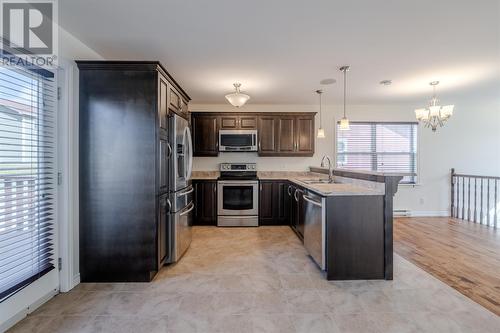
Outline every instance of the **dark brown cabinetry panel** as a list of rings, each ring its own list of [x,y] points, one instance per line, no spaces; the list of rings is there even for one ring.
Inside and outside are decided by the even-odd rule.
[[[286,195],[287,186],[288,182],[279,180],[260,180],[259,207],[259,225],[288,225],[288,207]]]
[[[219,152],[218,149],[218,135],[217,116],[211,115],[193,115],[192,119],[192,123],[193,147],[193,152],[194,156],[217,156]]]
[[[162,193],[168,191],[168,170],[169,144],[165,138],[160,138],[159,143],[159,153],[160,151],[159,160],[159,192]]]
[[[224,114],[220,116],[220,129],[257,129],[257,116],[245,116],[229,114]]]
[[[160,198],[159,206],[158,227],[158,238],[159,260],[158,265],[160,266],[164,261],[168,254],[168,248],[170,247],[168,234],[168,208],[167,201],[168,195],[165,195]]]
[[[235,116],[221,116],[220,119],[220,129],[237,129],[238,127],[238,118]]]
[[[309,116],[297,116],[296,119],[296,151],[301,154],[314,154],[314,138],[315,140],[314,131],[314,118]]]
[[[186,101],[190,99],[158,62],[98,61],[77,61],[79,72],[79,180],[79,202],[80,270],[82,282],[133,282],[150,281],[159,269],[169,250],[165,198],[162,193],[168,191],[167,176],[167,160],[169,151],[167,142],[168,90],[171,84]]]
[[[168,119],[167,121],[168,113],[168,84],[166,80],[161,76],[159,76],[159,93],[158,91],[159,97],[159,122],[160,128],[164,130],[168,130]]]
[[[278,146],[277,153],[295,153],[296,139],[295,141],[296,133],[295,126],[296,120],[295,116],[284,116],[279,118],[278,123]]]
[[[271,155],[275,153],[277,149],[276,134],[276,130],[278,118],[275,116],[259,116],[258,121],[258,139],[259,137],[258,149],[259,155],[265,156],[265,155],[269,154]]]
[[[241,116],[239,120],[239,125],[240,129],[256,129],[257,127],[257,118],[256,116],[250,117],[245,116]]]
[[[312,156],[314,153],[315,135],[314,130],[314,121],[315,113],[247,113],[243,114],[223,113],[212,113],[192,113],[193,125],[193,133],[195,139],[195,156],[218,156],[218,147],[216,147],[218,140],[218,129],[228,130],[232,129],[236,130],[241,129],[257,129],[258,133],[258,154],[261,156]],[[198,123],[196,127],[193,124]]]
[[[194,225],[217,225],[217,182],[210,180],[193,180],[194,194],[194,202],[195,206],[194,215]]]

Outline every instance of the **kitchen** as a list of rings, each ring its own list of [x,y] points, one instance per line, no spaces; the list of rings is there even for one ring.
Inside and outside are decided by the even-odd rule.
[[[452,1],[407,3],[275,2],[238,3],[219,0],[208,3],[123,1],[119,6],[107,0],[70,1],[45,0],[59,14],[55,28],[57,68],[24,67],[12,61],[0,69],[0,331],[19,332],[437,332],[496,332],[499,324],[497,245],[499,165],[496,143],[498,136],[498,76],[497,5],[488,0],[484,8]],[[26,7],[9,2],[4,12],[15,15]],[[26,16],[46,9],[36,4]],[[24,56],[1,53],[11,61]],[[421,25],[427,20],[441,23],[437,26]]]

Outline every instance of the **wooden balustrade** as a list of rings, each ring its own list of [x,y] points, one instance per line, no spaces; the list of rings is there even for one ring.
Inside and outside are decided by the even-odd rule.
[[[455,173],[455,169],[451,169],[451,216],[457,218],[497,228],[500,216],[498,210],[500,207],[500,197],[498,193],[500,185],[500,177],[492,176],[486,176],[459,174]]]

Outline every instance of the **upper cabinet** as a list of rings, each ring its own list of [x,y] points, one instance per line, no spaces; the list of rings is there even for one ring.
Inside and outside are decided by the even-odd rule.
[[[264,156],[313,156],[314,152],[314,126],[314,113],[288,113],[277,115],[263,115],[259,116],[259,155]]]
[[[227,129],[257,129],[257,116],[234,115],[220,115],[220,129],[226,130]]]
[[[194,152],[194,156],[218,156],[218,130],[236,130],[257,129],[258,133],[258,154],[261,156],[313,156],[315,147],[314,124],[315,113],[207,113],[200,112],[192,114]]]
[[[218,118],[216,115],[206,114],[208,115],[200,114],[192,114],[192,125],[193,147],[193,156],[217,156],[219,152],[218,149]]]

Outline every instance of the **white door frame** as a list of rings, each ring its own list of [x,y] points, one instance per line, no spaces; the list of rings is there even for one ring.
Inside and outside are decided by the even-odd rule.
[[[59,223],[59,256],[61,264],[60,271],[60,292],[66,292],[72,289],[80,282],[78,252],[79,245],[78,203],[79,198],[78,191],[78,70],[74,61],[59,59],[59,67],[58,94],[59,98],[58,103],[59,108],[58,117],[58,166]]]

